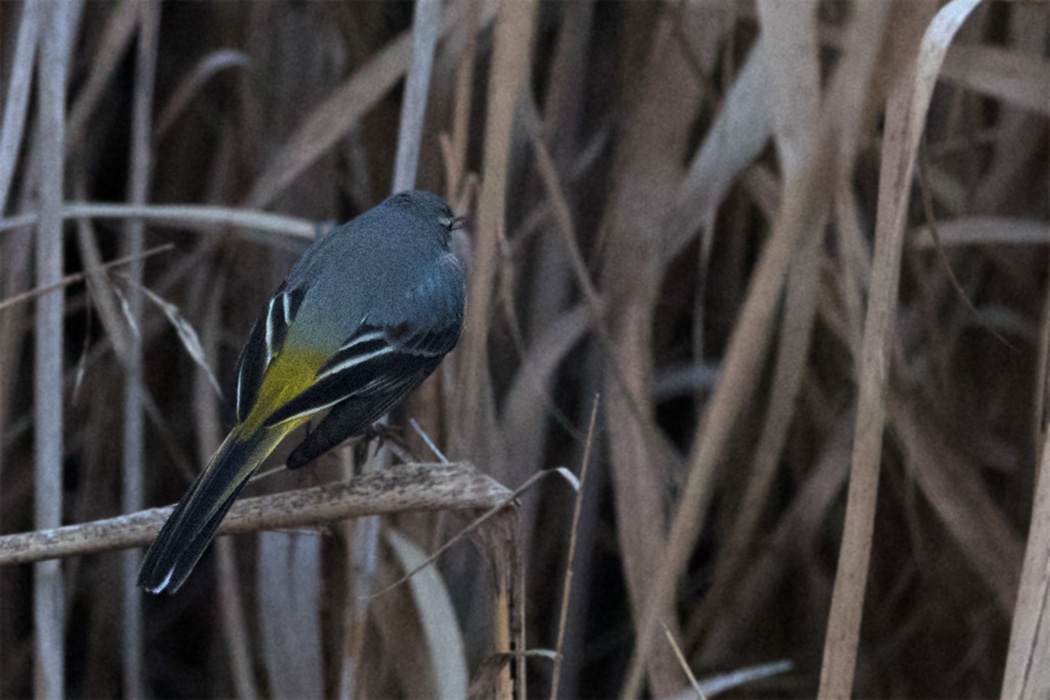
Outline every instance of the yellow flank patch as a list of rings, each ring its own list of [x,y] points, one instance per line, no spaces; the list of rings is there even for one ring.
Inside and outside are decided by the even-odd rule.
[[[296,397],[312,385],[319,370],[328,359],[325,354],[306,350],[298,347],[292,348],[285,345],[266,369],[256,400],[244,422],[239,427],[242,434],[249,435],[260,429],[266,419],[287,402]],[[291,426],[285,433],[289,432],[309,418],[300,419],[287,422]]]

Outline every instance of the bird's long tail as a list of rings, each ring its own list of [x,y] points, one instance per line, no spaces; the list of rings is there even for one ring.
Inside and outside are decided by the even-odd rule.
[[[290,430],[260,428],[247,435],[242,435],[238,425],[232,431],[180,501],[146,554],[138,575],[137,584],[153,594],[165,590],[172,594],[184,583],[213,538],[217,528],[251,476]]]

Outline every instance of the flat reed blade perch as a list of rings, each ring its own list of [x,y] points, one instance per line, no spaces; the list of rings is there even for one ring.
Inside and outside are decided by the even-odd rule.
[[[331,411],[288,457],[289,470],[306,465],[346,439],[363,432],[429,376],[458,341],[463,323],[465,286],[460,264],[449,248],[450,236],[460,223],[444,200],[428,192],[408,191],[396,195],[312,244],[292,269],[256,323],[238,361],[235,426],[176,507],[145,556],[137,583],[151,593],[176,592],[193,570],[230,507],[257,468],[285,437],[325,409]]]

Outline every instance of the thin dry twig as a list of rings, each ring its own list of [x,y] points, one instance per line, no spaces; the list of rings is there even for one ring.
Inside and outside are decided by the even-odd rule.
[[[552,684],[549,696],[551,700],[556,700],[560,680],[566,624],[570,603],[573,574],[573,564],[577,541],[577,534],[583,502],[584,490],[593,442],[599,399],[599,395],[595,395],[590,416],[581,469],[579,483],[576,489],[577,493],[574,507],[572,524],[570,532],[570,545],[566,560],[566,570],[563,587],[562,601],[552,676]]]
[[[419,571],[435,562],[442,554],[465,537],[478,529],[488,521],[499,514],[501,510],[509,506],[522,494],[528,491],[535,484],[546,477],[556,474],[561,475],[578,489],[578,483],[573,475],[562,468],[556,468],[536,473],[503,499],[500,503],[493,505],[484,513],[434,552],[424,561],[403,576],[384,588],[363,597],[370,599],[381,596],[398,587],[411,578]]]
[[[940,234],[937,219],[934,212],[933,198],[930,187],[929,164],[929,152],[924,131],[917,156],[918,168],[917,172],[926,223],[926,227],[932,238],[939,257],[956,293],[973,315],[977,316],[979,312],[966,292],[951,266],[944,248]],[[1015,352],[1020,350],[1012,344],[1001,334],[992,328],[985,326],[989,332],[1001,342]]]
[[[144,259],[157,254],[170,251],[174,248],[174,244],[168,243],[147,250],[139,255],[129,255],[95,266],[89,267],[81,272],[71,274],[64,277],[57,283],[28,291],[0,301],[0,310],[70,285],[85,279],[94,273],[103,271],[127,264],[138,258]]]
[[[699,700],[707,700],[706,696],[700,686],[688,663],[683,654],[677,641],[674,637],[669,628],[661,623],[661,625],[664,630],[667,640],[680,664]]]

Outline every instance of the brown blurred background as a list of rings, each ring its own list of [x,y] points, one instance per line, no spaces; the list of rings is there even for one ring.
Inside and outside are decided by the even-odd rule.
[[[882,464],[853,690],[858,697],[989,697],[1001,691],[1045,427],[1048,338],[1050,11],[1044,3],[981,2],[969,11],[940,67],[917,48],[940,3],[781,1],[552,2],[447,0],[429,86],[417,185],[445,196],[468,221],[461,247],[472,274],[466,334],[440,371],[393,419],[422,461],[435,459],[406,423],[414,417],[451,459],[467,459],[511,489],[541,469],[563,466],[580,473],[589,414],[598,395],[598,415],[580,519],[559,697],[614,697],[624,689],[642,615],[655,610],[698,678],[787,659],[793,669],[729,691],[731,697],[816,695],[844,526],[850,462]],[[3,217],[43,212],[40,220],[0,229],[0,290],[3,298],[46,284],[34,262],[61,249],[64,274],[169,242],[175,246],[145,259],[141,282],[199,335],[202,356],[229,397],[237,353],[260,309],[306,244],[302,236],[206,221],[137,224],[126,218],[55,219],[56,202],[187,204],[286,214],[320,231],[376,205],[391,192],[414,9],[411,2],[90,2],[28,28],[24,3],[0,3],[0,81],[5,97],[0,169]],[[65,629],[40,627],[41,580],[30,566],[0,568],[0,697],[39,694],[41,657],[65,662],[46,687],[74,696],[438,696],[461,687],[441,673],[474,675],[492,649],[490,573],[477,544],[458,543],[426,578],[373,601],[347,596],[365,564],[376,587],[401,576],[407,551],[431,551],[469,522],[464,515],[384,517],[369,560],[361,525],[225,539],[176,596],[125,598],[130,560],[115,552],[63,560],[52,604]],[[0,309],[0,528],[4,534],[41,528],[41,480],[66,525],[174,502],[229,427],[230,416],[160,305],[136,292],[136,267],[123,265],[34,300]],[[546,479],[522,497],[527,647],[556,647],[575,494],[561,479]],[[878,278],[876,232],[901,252],[888,287],[898,304],[885,333],[884,430],[875,425],[875,447],[854,441],[865,347],[883,342],[864,313]],[[60,477],[33,477],[41,433],[34,349],[61,348],[61,382]],[[687,690],[687,680],[661,627],[642,667],[648,694],[663,698]],[[253,493],[315,485],[350,470],[347,450],[309,470],[262,481]],[[43,89],[62,74],[55,20],[70,26],[64,103]],[[929,106],[908,96],[918,66],[940,72]],[[529,695],[547,697],[553,662],[528,660]],[[661,555],[672,527],[682,527],[687,554],[668,569]],[[926,133],[916,146],[901,125],[900,106],[915,106]],[[426,634],[426,608],[448,611],[441,643]],[[43,336],[39,309],[59,298],[57,323]],[[14,125],[17,86],[27,89],[25,128]],[[660,577],[672,581],[673,601],[659,605]],[[915,161],[901,182],[882,166]],[[59,247],[41,252],[47,226]],[[137,469],[141,497],[125,487]]]

